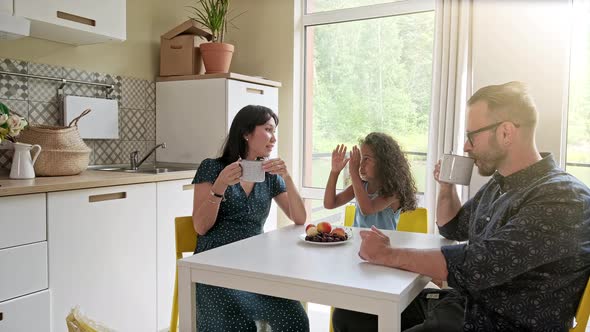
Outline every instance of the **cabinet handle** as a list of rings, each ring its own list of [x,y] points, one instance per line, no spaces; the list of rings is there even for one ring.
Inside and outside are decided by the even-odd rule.
[[[57,11],[57,17],[62,19],[71,21],[91,26],[96,26],[96,21],[92,19],[72,14],[60,11]]]
[[[264,90],[260,89],[250,88],[246,88],[247,93],[258,94],[262,95],[264,94]]]
[[[188,185],[183,185],[182,189],[184,190],[182,191],[193,190],[194,186],[193,184],[186,184]]]
[[[0,312],[0,321],[4,320],[3,319],[3,312]]]
[[[110,200],[125,199],[127,196],[126,192],[121,192],[117,193],[113,193],[97,195],[93,195],[89,196],[89,201],[90,203],[104,201]]]

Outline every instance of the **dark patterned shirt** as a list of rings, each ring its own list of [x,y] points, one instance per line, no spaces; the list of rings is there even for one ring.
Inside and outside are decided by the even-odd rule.
[[[497,173],[460,210],[453,220],[439,229],[441,234],[447,238],[469,243],[442,247],[442,252],[447,262],[449,285],[466,297],[464,331],[567,331],[571,325],[578,304],[590,274],[590,189],[572,176],[559,169],[551,155],[545,155],[542,160],[514,174],[504,177]]]

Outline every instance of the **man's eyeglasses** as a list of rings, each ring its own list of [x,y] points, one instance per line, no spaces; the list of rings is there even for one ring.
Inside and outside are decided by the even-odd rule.
[[[490,125],[480,128],[476,130],[466,132],[466,137],[469,142],[471,146],[474,146],[473,139],[474,135],[485,131],[492,130],[496,130],[501,124],[505,122],[509,122],[513,124],[517,129],[521,125],[510,121],[500,121]]]

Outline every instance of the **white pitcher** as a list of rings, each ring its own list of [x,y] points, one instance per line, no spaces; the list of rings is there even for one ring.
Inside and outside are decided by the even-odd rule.
[[[12,159],[12,163],[11,170],[9,177],[13,179],[30,179],[35,178],[34,164],[38,156],[41,151],[41,147],[38,145],[34,145],[19,143],[18,142],[13,144],[14,150],[14,154]],[[31,157],[31,150],[37,149],[32,158]]]

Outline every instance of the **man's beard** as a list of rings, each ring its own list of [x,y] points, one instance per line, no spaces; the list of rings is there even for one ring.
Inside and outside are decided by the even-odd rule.
[[[483,176],[491,176],[497,169],[501,162],[505,160],[507,153],[501,149],[498,143],[491,137],[489,143],[490,147],[488,151],[482,152],[477,154],[469,152],[468,154],[470,157],[475,159],[477,164],[478,169],[478,173]]]

